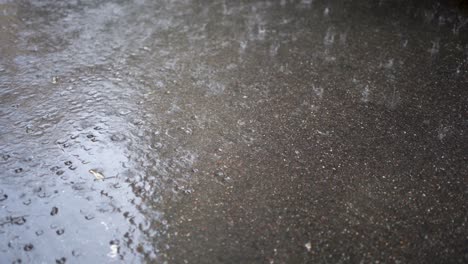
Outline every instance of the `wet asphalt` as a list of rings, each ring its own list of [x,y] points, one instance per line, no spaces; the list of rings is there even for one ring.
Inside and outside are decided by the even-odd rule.
[[[164,0],[104,1],[0,0],[0,263],[468,263],[468,8],[462,1],[416,1],[324,0],[238,1]]]

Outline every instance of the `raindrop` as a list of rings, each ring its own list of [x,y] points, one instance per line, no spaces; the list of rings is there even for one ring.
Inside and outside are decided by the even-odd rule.
[[[58,212],[58,208],[54,206],[51,211],[50,214],[52,216],[56,215]]]
[[[17,173],[20,173],[24,170],[22,168],[18,168],[14,170],[16,174]]]
[[[310,251],[312,247],[312,246],[311,242],[308,242],[304,245],[307,251],[310,252]]]
[[[26,251],[30,251],[35,247],[33,245],[29,243],[28,245],[27,243],[24,247],[25,252]]]
[[[220,180],[225,181],[230,181],[231,179],[230,177],[226,176],[223,172],[219,171],[217,172],[215,172],[215,176],[219,178]]]
[[[151,148],[152,147],[154,149],[161,149],[163,146],[163,144],[159,142],[152,144]]]
[[[65,264],[66,263],[66,259],[67,258],[63,257],[59,259],[56,259],[56,264]]]
[[[66,161],[63,163],[67,166],[70,166],[72,163],[72,161]]]
[[[39,199],[40,198],[44,198],[48,197],[47,193],[45,192],[38,194]]]
[[[11,222],[14,224],[19,225],[24,225],[22,224],[26,223],[26,219],[23,217],[13,217],[15,218],[11,218]]]
[[[118,255],[119,249],[120,248],[116,245],[111,245],[110,247],[111,251],[106,255],[112,258],[114,258]]]
[[[87,220],[91,220],[95,218],[95,216],[91,214],[88,214],[83,217]]]
[[[5,161],[9,159],[10,157],[10,155],[6,154],[4,155],[2,155],[2,157]]]
[[[67,139],[60,139],[55,142],[58,144],[63,144],[67,142]]]
[[[38,236],[40,236],[45,233],[44,232],[43,230],[39,230],[34,233]]]
[[[63,229],[59,229],[56,231],[57,235],[61,235],[64,234],[65,230]]]
[[[80,191],[85,189],[85,187],[83,183],[76,183],[72,185],[72,189],[76,191]]]
[[[125,136],[120,134],[115,134],[111,136],[111,140],[114,141],[118,142],[121,141],[125,140]]]

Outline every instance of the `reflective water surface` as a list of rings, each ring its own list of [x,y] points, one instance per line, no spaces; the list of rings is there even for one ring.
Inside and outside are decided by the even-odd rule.
[[[107,1],[0,0],[0,263],[166,263],[370,263],[466,263],[468,259],[467,153],[468,81],[468,16],[464,5],[421,1],[383,1],[285,0],[277,1],[123,0]]]

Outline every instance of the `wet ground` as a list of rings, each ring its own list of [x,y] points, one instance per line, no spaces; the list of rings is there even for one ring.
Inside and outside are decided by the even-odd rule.
[[[468,16],[464,5],[421,1],[322,1],[302,0],[260,1],[134,0],[96,1],[0,0],[0,263],[452,263],[468,263],[468,137]]]

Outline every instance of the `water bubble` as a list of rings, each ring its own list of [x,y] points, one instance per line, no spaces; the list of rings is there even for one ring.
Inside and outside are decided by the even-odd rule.
[[[63,163],[67,166],[71,165],[72,163],[72,161],[66,161]]]
[[[23,172],[23,169],[22,168],[18,168],[14,170],[15,173],[19,173]]]
[[[34,233],[38,236],[40,236],[45,233],[44,232],[43,230],[39,230]]]
[[[64,234],[65,230],[63,229],[58,229],[56,232],[57,235],[60,235]]]

